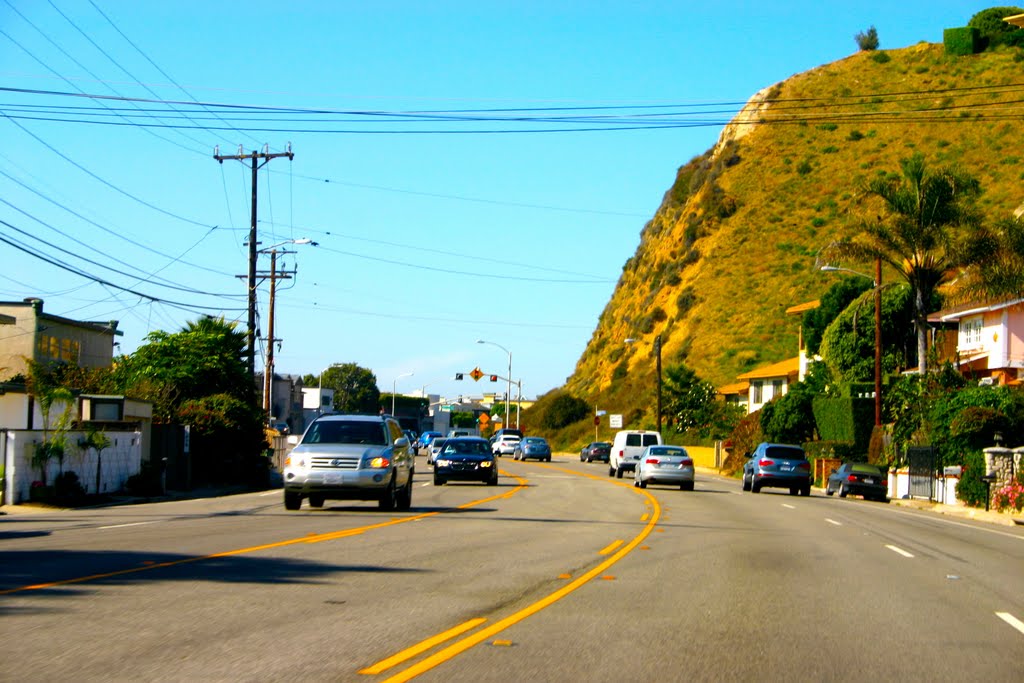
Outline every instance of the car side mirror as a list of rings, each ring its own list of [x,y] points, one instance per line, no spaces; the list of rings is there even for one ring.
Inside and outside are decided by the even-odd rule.
[[[746,451],[744,454],[744,458],[750,459],[751,457],[752,459],[752,454],[750,451]]]

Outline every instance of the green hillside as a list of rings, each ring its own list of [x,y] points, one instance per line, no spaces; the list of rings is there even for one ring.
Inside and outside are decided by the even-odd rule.
[[[785,308],[818,298],[835,280],[819,270],[816,254],[831,241],[857,230],[858,220],[877,214],[859,188],[874,175],[899,172],[898,160],[920,151],[932,166],[956,164],[980,180],[984,192],[979,205],[989,219],[1010,216],[1024,201],[1024,146],[1018,101],[1024,89],[1023,51],[1011,48],[969,56],[947,56],[941,45],[923,43],[903,49],[860,53],[790,78],[760,91],[725,129],[717,146],[682,166],[656,213],[644,228],[637,252],[627,260],[615,291],[565,389],[600,409],[623,413],[632,425],[653,423],[653,340],[662,334],[664,366],[684,362],[717,386],[732,382],[739,373],[796,355],[799,320],[785,314]],[[871,264],[843,263],[848,267],[868,272]]]

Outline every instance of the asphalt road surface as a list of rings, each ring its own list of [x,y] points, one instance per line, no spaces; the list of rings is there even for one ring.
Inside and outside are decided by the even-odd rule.
[[[422,457],[409,513],[383,513],[372,504],[328,501],[324,508],[285,512],[280,491],[102,509],[10,514],[0,519],[0,680],[21,681],[497,681],[573,681],[782,680],[1021,681],[1024,676],[1024,533],[1018,528],[950,520],[926,513],[853,499],[792,497],[782,490],[742,494],[738,481],[700,474],[694,492],[653,485],[644,491],[607,476],[607,466],[557,454],[552,464],[503,460],[499,487],[455,483],[434,488]]]

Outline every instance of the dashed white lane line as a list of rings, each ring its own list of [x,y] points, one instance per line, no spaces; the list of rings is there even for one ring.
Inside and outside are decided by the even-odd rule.
[[[888,549],[904,557],[913,559],[914,555],[896,546],[890,544],[885,546]]]
[[[278,490],[272,490],[259,494],[259,497],[264,497],[276,495],[280,495],[280,491]]]
[[[783,507],[790,509],[796,509],[795,506],[788,504],[782,504],[782,508]]]
[[[1024,635],[1024,623],[1009,613],[1005,612],[995,612],[996,616],[998,617]]]
[[[129,527],[145,525],[156,523],[156,522],[147,521],[147,522],[126,523],[122,524],[103,526],[97,528],[99,529],[109,529]]]
[[[842,526],[842,523],[837,521],[830,518],[825,518],[825,521],[836,526]]]

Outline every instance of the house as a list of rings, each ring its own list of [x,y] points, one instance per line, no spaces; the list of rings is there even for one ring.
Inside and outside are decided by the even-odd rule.
[[[725,403],[741,407],[748,412],[750,382],[746,381],[741,381],[722,386],[717,389],[717,394]]]
[[[43,312],[43,299],[27,298],[21,302],[0,302],[0,377],[10,378],[27,373],[26,357],[42,364],[65,362],[73,363],[85,368],[109,367],[112,363],[115,338],[124,334],[117,329],[118,321],[94,322],[79,321]]]
[[[268,419],[271,425],[286,423],[291,433],[302,433],[307,423],[303,411],[305,398],[304,394],[305,390],[301,375],[273,373],[273,380],[270,384],[270,395],[266,402],[270,407]],[[264,373],[257,373],[254,377],[258,392],[262,394],[265,388]],[[333,402],[333,390],[330,398]]]
[[[1024,378],[1024,300],[1019,298],[988,304],[970,304],[934,312],[928,316],[928,322],[937,328],[934,338],[940,360],[952,362],[965,376],[994,384],[1015,384]]]
[[[737,380],[749,382],[747,405],[747,414],[755,412],[772,399],[787,394],[790,385],[797,382],[800,370],[800,357],[794,357],[738,375]]]
[[[788,315],[795,315],[800,316],[801,323],[798,334],[799,368],[798,381],[803,381],[806,377],[808,368],[810,364],[820,359],[820,357],[808,357],[803,332],[802,322],[804,313],[808,311],[816,309],[820,307],[820,300],[815,300],[805,303],[792,306],[786,309],[785,313]]]

